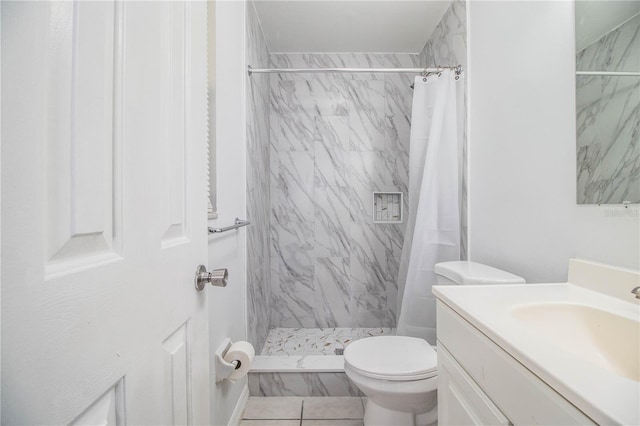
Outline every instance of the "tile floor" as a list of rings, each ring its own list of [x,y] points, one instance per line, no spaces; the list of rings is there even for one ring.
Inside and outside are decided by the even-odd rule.
[[[373,336],[386,335],[395,335],[395,328],[379,328],[274,328],[270,330],[260,355],[336,355],[335,349],[343,349],[350,343],[361,338]]]
[[[357,397],[250,397],[247,403],[240,426],[362,426],[364,410],[365,399]]]

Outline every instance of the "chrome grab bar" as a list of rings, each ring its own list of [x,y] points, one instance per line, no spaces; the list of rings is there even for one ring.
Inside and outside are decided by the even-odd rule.
[[[222,233],[230,230],[237,229],[241,227],[247,226],[251,224],[251,222],[246,220],[242,220],[238,218],[236,218],[234,224],[234,225],[229,226],[221,228],[218,228],[208,227],[208,234]]]

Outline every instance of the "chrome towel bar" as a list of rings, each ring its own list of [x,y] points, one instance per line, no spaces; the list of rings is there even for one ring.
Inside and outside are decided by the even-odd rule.
[[[242,220],[238,218],[236,218],[234,224],[234,225],[229,226],[221,228],[218,228],[208,227],[208,234],[222,233],[230,230],[237,229],[241,227],[247,226],[251,224],[251,222],[246,220]]]

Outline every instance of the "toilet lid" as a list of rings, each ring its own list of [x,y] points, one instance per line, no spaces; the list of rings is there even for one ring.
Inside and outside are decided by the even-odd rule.
[[[437,358],[436,351],[423,339],[405,336],[377,336],[358,340],[350,344],[345,348],[344,355],[345,363],[365,376],[387,380],[419,380],[435,376],[437,372]]]

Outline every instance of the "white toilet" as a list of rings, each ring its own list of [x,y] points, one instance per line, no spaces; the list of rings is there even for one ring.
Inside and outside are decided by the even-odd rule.
[[[365,410],[364,426],[382,425],[406,426],[423,426],[437,423],[437,352],[424,339],[406,336],[378,336],[358,340],[347,346],[344,352],[345,372],[350,379],[368,398]],[[513,284],[522,284],[526,281],[519,276],[485,265],[468,261],[453,261],[435,264],[438,285]]]

